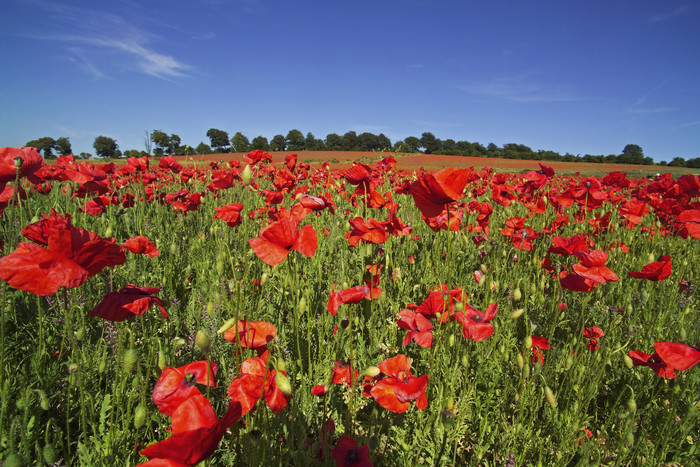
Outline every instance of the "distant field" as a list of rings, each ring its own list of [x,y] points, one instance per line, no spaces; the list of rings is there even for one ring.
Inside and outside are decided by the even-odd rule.
[[[490,167],[499,172],[523,172],[539,169],[539,161],[492,158],[419,154],[407,154],[384,152],[338,151],[280,151],[271,153],[274,163],[282,162],[287,155],[297,153],[299,161],[315,165],[328,161],[332,168],[342,168],[351,166],[353,161],[359,161],[371,164],[391,155],[397,160],[397,169],[414,170],[423,167],[427,170],[436,170],[447,167],[460,168],[474,167],[476,169]],[[700,173],[699,169],[672,167],[576,162],[542,161],[560,174],[604,175],[612,171],[621,171],[636,177],[642,177],[659,173],[672,173],[675,178],[687,173],[696,174]],[[207,163],[211,161],[228,161],[237,160],[242,162],[246,152],[187,156],[175,156],[181,162]]]

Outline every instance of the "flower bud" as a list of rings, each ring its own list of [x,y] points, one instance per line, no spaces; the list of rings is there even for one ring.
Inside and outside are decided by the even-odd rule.
[[[636,401],[634,397],[630,397],[627,402],[627,406],[630,413],[635,413],[637,409],[637,406]]]
[[[214,305],[211,301],[207,301],[206,308],[207,314],[209,317],[213,317],[214,315]]]
[[[217,330],[217,334],[222,334],[232,327],[237,322],[236,318],[231,318],[224,323],[223,323],[221,327]]]
[[[84,327],[80,327],[75,333],[75,336],[78,341],[80,341],[84,339],[85,337],[85,329]]]
[[[49,465],[54,465],[56,461],[56,457],[54,447],[49,443],[44,446],[42,453],[44,459],[48,466]]]
[[[162,350],[158,350],[158,360],[157,365],[161,372],[165,369],[166,365],[166,358],[165,354]]]
[[[208,354],[211,349],[211,340],[207,333],[202,330],[198,330],[195,337],[195,343],[204,354]]]
[[[450,334],[450,335],[448,338],[448,343],[449,347],[453,347],[455,343],[455,338],[454,334]]]
[[[628,431],[626,435],[626,444],[631,447],[634,443],[634,435],[632,431]]]
[[[525,347],[526,349],[530,349],[532,346],[532,336],[527,336],[524,341]]]
[[[469,363],[468,357],[465,355],[463,355],[461,359],[461,362],[464,367],[467,367]]]
[[[305,297],[302,297],[299,302],[298,307],[299,314],[301,315],[305,314],[306,310],[306,301]]]
[[[268,278],[268,273],[263,273],[260,280],[260,285],[263,286],[267,282]]]
[[[283,372],[278,371],[275,375],[275,382],[279,390],[286,396],[291,396],[292,392],[291,384],[287,376],[282,373]]]
[[[522,292],[521,292],[520,288],[516,288],[514,292],[513,293],[513,299],[514,301],[518,301],[521,300],[522,296]]]
[[[135,348],[130,348],[125,351],[123,362],[123,369],[125,373],[130,374],[132,373],[138,364],[138,353]]]
[[[380,369],[376,366],[371,366],[366,369],[363,373],[364,376],[368,376],[373,378],[380,374]]]
[[[246,166],[243,170],[240,175],[243,182],[245,186],[249,185],[252,179],[252,171],[250,165],[246,165]]]
[[[135,408],[134,415],[134,427],[137,429],[144,425],[146,417],[146,409],[144,406],[140,405]]]
[[[516,361],[520,369],[522,369],[524,365],[524,359],[522,355],[523,354],[518,353],[516,357]]]
[[[173,352],[175,353],[181,349],[182,347],[186,345],[186,341],[182,338],[180,337],[176,337],[172,339]]]
[[[516,319],[520,317],[524,312],[524,311],[523,307],[512,312],[511,317],[511,319],[515,320]]]
[[[113,233],[111,225],[110,225],[106,228],[104,238],[111,238]]]
[[[555,408],[557,407],[557,402],[553,392],[549,386],[545,386],[544,390],[546,399],[550,406],[550,407]]]
[[[41,409],[45,411],[49,409],[49,404],[48,399],[44,391],[39,389],[36,390],[39,400],[39,404]]]

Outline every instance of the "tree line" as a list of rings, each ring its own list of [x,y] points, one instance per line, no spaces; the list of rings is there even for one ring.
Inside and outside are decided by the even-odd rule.
[[[330,133],[322,140],[309,131],[305,136],[299,129],[292,129],[286,135],[278,134],[269,139],[264,136],[256,136],[251,140],[240,131],[229,137],[229,132],[211,127],[206,134],[209,144],[202,141],[195,147],[182,143],[180,136],[159,130],[144,131],[144,150],[130,149],[121,153],[115,139],[105,136],[96,136],[93,146],[96,156],[106,158],[176,155],[199,155],[215,153],[246,152],[256,149],[267,151],[345,151],[415,153],[496,158],[555,161],[655,165],[651,157],[645,156],[641,147],[636,144],[627,144],[620,154],[598,155],[582,155],[562,154],[549,150],[534,150],[524,144],[508,143],[501,146],[491,143],[485,146],[478,142],[458,141],[451,139],[442,140],[429,132],[422,133],[421,137],[412,136],[393,142],[383,133],[376,135],[370,132],[357,133],[351,130],[344,134]],[[46,137],[27,142],[26,146],[36,147],[46,159],[72,153],[69,138],[63,137],[56,139]],[[676,157],[669,162],[663,161],[656,165],[700,168],[700,158],[687,159]],[[81,153],[79,157],[92,157],[90,153]]]

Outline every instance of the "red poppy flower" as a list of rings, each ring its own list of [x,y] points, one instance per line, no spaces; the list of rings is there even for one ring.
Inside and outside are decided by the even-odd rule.
[[[61,230],[51,233],[47,241],[48,248],[22,241],[15,251],[0,258],[0,279],[5,281],[15,288],[39,295],[47,295],[55,293],[61,286],[76,287],[84,283],[88,277],[96,275],[105,268],[123,264],[126,259],[123,249],[111,240],[103,239],[96,234],[80,228],[73,227],[67,230]]]
[[[487,306],[485,313],[480,311],[470,305],[463,311],[456,313],[456,318],[458,322],[462,324],[462,331],[464,339],[472,339],[478,342],[490,337],[494,331],[494,326],[489,322],[497,315],[498,309],[498,304],[492,303]]]
[[[179,173],[184,167],[176,161],[172,155],[168,155],[167,157],[162,158],[159,162],[159,168],[165,170],[169,170],[175,173]]]
[[[43,158],[35,148],[31,147],[21,147],[17,148],[11,147],[2,147],[0,150],[0,185],[15,180],[17,173],[17,167],[14,160],[18,158],[22,161],[19,170],[19,177],[25,177],[33,174],[43,165]]]
[[[532,344],[531,351],[532,349],[531,363],[535,365],[538,361],[542,366],[544,363],[544,358],[543,354],[540,350],[548,350],[550,347],[548,339],[544,337],[540,336],[532,336]]]
[[[135,254],[145,254],[150,257],[156,257],[160,255],[160,250],[156,247],[154,243],[150,241],[147,237],[140,235],[131,238],[122,243],[122,247],[126,249]]]
[[[442,284],[436,291],[432,289],[427,298],[419,306],[409,305],[410,308],[415,307],[415,311],[423,315],[428,319],[435,319],[440,313],[440,322],[445,323],[454,320],[454,309],[456,303],[464,299],[466,300],[466,296],[460,288],[456,287],[448,292],[446,284]]]
[[[419,177],[411,186],[411,193],[414,199],[416,205],[424,216],[429,218],[438,216],[445,209],[445,205],[458,200],[462,197],[464,189],[469,179],[471,173],[471,169],[459,169],[447,168],[433,173],[423,173]]]
[[[365,298],[369,299],[378,297],[376,293],[372,294],[372,289],[366,285],[362,285],[338,291],[332,291],[329,300],[327,307],[328,312],[335,316],[340,306],[344,304],[351,304],[358,303]]]
[[[365,221],[360,217],[355,217],[354,219],[350,219],[349,222],[353,228],[353,230],[345,235],[345,236],[349,241],[350,246],[355,246],[361,241],[365,243],[377,244],[384,243],[388,238],[388,232],[385,227],[385,224],[370,217]]]
[[[664,342],[658,342],[654,344],[655,351],[661,358],[666,363],[676,370],[684,371],[690,368],[700,362],[700,350],[682,343]]]
[[[272,158],[270,154],[259,149],[251,151],[244,157],[244,161],[248,164],[253,166],[257,164],[262,161],[266,161],[271,162]]]
[[[161,300],[157,297],[152,296],[160,291],[160,288],[150,287],[139,287],[129,284],[120,290],[108,293],[102,300],[93,310],[89,312],[88,316],[98,316],[106,320],[115,322],[122,321],[135,315],[141,316],[149,309],[152,304],[157,304],[164,318],[169,318]]]
[[[574,273],[564,274],[566,273],[562,272],[563,276],[559,280],[562,287],[573,291],[584,292],[590,292],[597,286],[597,282],[587,278]]]
[[[663,359],[656,352],[652,355],[639,351],[629,351],[628,354],[635,366],[646,366],[651,368],[658,376],[669,379],[675,378],[676,374],[672,366],[663,361]]]
[[[411,400],[416,400],[416,407],[421,410],[425,409],[428,405],[426,391],[429,375],[425,375],[415,378],[410,371],[410,362],[405,355],[400,354],[377,364],[379,368],[386,377],[378,381],[370,391],[373,398],[383,407],[395,413],[403,413],[408,409]]]
[[[259,357],[251,357],[242,363],[241,368],[241,375],[233,380],[228,391],[228,396],[232,398],[233,402],[239,403],[241,408],[241,417],[249,412],[260,398],[264,398],[269,408],[275,413],[279,413],[283,410],[291,396],[285,396],[277,386],[276,379],[277,370],[268,370],[265,362]],[[286,376],[286,372],[279,372],[281,373]]]
[[[631,228],[640,223],[645,215],[649,213],[649,207],[645,202],[637,199],[628,201],[620,207],[620,214],[624,218],[627,228]]]
[[[590,328],[584,328],[582,332],[583,338],[589,339],[588,346],[591,351],[596,351],[599,346],[598,338],[603,337],[605,332],[597,326],[594,326]]]
[[[204,360],[202,361],[196,361],[178,368],[166,367],[161,374],[155,385],[152,396],[153,401],[160,412],[170,417],[175,409],[184,401],[193,395],[201,393],[194,385],[196,383],[205,385],[216,388],[215,376],[217,372],[217,365],[213,362]]]
[[[433,338],[432,334],[433,326],[424,315],[409,309],[403,309],[399,314],[397,322],[400,328],[408,330],[404,339],[401,345],[409,345],[412,339],[422,348],[430,348],[432,344]]]
[[[354,162],[351,168],[350,168],[344,173],[344,177],[347,182],[353,185],[360,185],[364,189],[369,186],[369,182],[372,176],[372,169],[368,165],[358,162]]]
[[[276,327],[272,324],[265,321],[251,321],[239,320],[235,328],[232,327],[225,331],[224,338],[229,342],[235,342],[237,338],[242,347],[252,349],[264,346],[272,340],[276,334]]]
[[[306,225],[300,229],[298,221],[291,217],[285,217],[278,221],[272,223],[259,231],[259,238],[250,239],[249,243],[253,250],[260,259],[267,264],[273,266],[282,263],[286,258],[291,250],[295,250],[308,257],[314,256],[317,248],[317,234],[314,228],[310,225]]]
[[[336,361],[333,369],[332,378],[331,382],[337,384],[343,384],[349,387],[355,384],[357,380],[359,375],[359,371],[357,368],[353,368],[348,362],[344,361]]]
[[[593,243],[587,234],[580,233],[575,235],[572,237],[552,237],[551,240],[554,245],[549,247],[546,254],[552,253],[560,255],[572,255],[577,252],[587,250],[593,246]]]
[[[52,207],[50,215],[43,214],[40,220],[24,227],[21,232],[24,237],[33,242],[44,246],[48,246],[48,239],[51,234],[57,231],[68,230],[73,227],[70,214],[57,214]]]
[[[670,255],[663,255],[660,260],[643,266],[641,272],[629,271],[629,276],[636,278],[641,278],[653,281],[661,281],[669,277],[672,273],[672,261]]]
[[[341,436],[336,444],[331,450],[331,456],[337,463],[337,467],[372,467],[373,465],[369,456],[369,447],[367,443],[358,448],[355,440],[346,435],[341,435]]]
[[[575,273],[580,276],[597,283],[604,283],[608,281],[619,281],[618,276],[608,268],[604,266],[608,258],[607,252],[601,250],[586,250],[574,252],[574,254],[579,260],[581,264],[574,264],[572,268]]]
[[[234,203],[225,205],[215,208],[216,213],[212,219],[220,219],[227,223],[228,226],[232,228],[237,226],[242,223],[242,219],[241,212],[244,207],[241,203]]]
[[[169,438],[145,448],[139,454],[154,459],[166,459],[176,463],[192,466],[211,456],[216,449],[227,429],[242,417],[240,404],[231,402],[226,413],[222,418],[217,420],[217,416],[208,400],[200,394],[191,397],[184,401],[173,413],[172,434]]]
[[[327,393],[327,389],[325,385],[321,384],[314,386],[311,391],[311,394],[316,396],[321,397],[325,396]]]

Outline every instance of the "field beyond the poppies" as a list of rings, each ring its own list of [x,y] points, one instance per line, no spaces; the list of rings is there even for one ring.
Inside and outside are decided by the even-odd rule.
[[[131,158],[124,164],[96,164],[63,156],[49,166],[33,148],[0,148],[0,459],[2,465],[299,466],[374,466],[696,465],[700,454],[700,318],[697,282],[700,272],[700,176],[691,174],[638,178],[615,170],[600,176],[563,175],[560,164],[529,161],[513,174],[478,165],[430,165],[416,156],[387,155],[313,161],[311,155],[250,153],[229,158]]]

